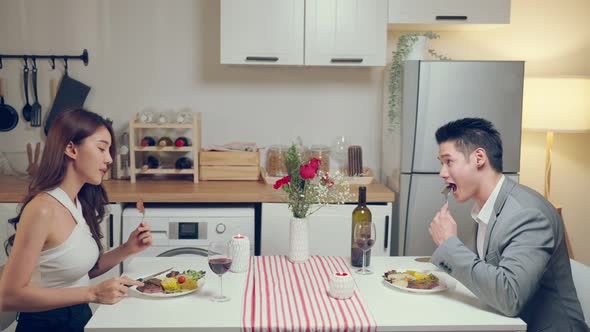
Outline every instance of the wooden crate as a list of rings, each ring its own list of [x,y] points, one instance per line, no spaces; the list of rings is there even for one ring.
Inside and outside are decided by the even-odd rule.
[[[259,166],[260,155],[258,151],[254,152],[234,151],[201,151],[200,155],[199,163],[202,167],[203,165],[210,166]]]
[[[347,182],[351,185],[365,185],[375,183],[375,179],[373,171],[369,168],[365,168],[362,176],[344,176],[343,181]],[[273,177],[269,175],[264,167],[260,168],[261,176],[265,183],[268,184],[274,185],[276,181],[283,177]],[[331,170],[329,174],[335,174],[336,170]]]
[[[258,181],[260,174],[259,166],[260,158],[259,150],[255,152],[233,151],[201,151],[199,158],[199,172],[200,180],[206,181],[209,180],[247,180]]]

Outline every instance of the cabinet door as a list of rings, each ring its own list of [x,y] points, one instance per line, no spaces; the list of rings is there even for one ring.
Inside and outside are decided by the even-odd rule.
[[[5,242],[8,238],[10,236],[15,233],[14,228],[12,224],[8,224],[8,220],[17,216],[17,211],[18,203],[0,203],[0,266],[4,265],[7,261],[7,257],[4,248]]]
[[[310,229],[310,255],[339,256],[350,257],[351,236],[352,232],[351,217],[355,205],[332,205],[323,208],[309,217]],[[290,212],[286,203],[263,203],[262,208],[261,235],[261,255],[287,255],[289,243],[289,232]],[[377,239],[372,251],[372,255],[389,256],[392,204],[385,205],[369,205],[372,215],[372,220],[376,224],[377,234]]]
[[[387,0],[306,0],[305,33],[305,65],[356,66],[384,66],[386,53],[387,13]]]
[[[492,1],[486,0],[389,0],[389,16],[388,21],[392,24],[510,24],[510,0],[496,0]]]
[[[303,65],[304,25],[304,0],[221,0],[221,64],[258,64]]]

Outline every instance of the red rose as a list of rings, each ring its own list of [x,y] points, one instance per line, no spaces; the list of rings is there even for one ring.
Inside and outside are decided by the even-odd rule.
[[[273,186],[274,189],[278,189],[287,184],[290,183],[290,176],[286,176],[282,178],[276,181],[276,182]]]
[[[319,169],[321,162],[321,160],[317,158],[312,158],[308,164],[309,165],[315,169],[317,171]]]
[[[301,178],[306,179],[310,179],[314,178],[318,170],[308,163],[308,164],[300,166],[300,174]]]

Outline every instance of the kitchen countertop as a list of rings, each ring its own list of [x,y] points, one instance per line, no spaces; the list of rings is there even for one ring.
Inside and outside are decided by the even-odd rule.
[[[147,180],[142,179],[134,183],[121,180],[110,180],[104,182],[110,201],[119,203],[134,202],[140,197],[144,202],[163,203],[274,203],[285,202],[283,191],[274,190],[272,186],[259,181],[203,181],[196,184],[190,181],[182,180],[157,180],[153,179]],[[21,202],[28,190],[28,181],[8,176],[0,176],[0,202]],[[394,194],[391,190],[382,184],[377,183],[367,185],[367,202],[394,202]],[[354,195],[352,202],[356,201],[357,185],[351,185],[351,190]]]

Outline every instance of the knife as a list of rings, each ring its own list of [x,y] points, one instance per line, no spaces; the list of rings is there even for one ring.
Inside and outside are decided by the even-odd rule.
[[[162,271],[149,275],[141,278],[136,279],[136,281],[138,281],[143,282],[144,280],[152,278],[169,271],[173,269],[172,267],[167,269],[166,269]],[[126,285],[127,287],[131,287],[131,285]]]

